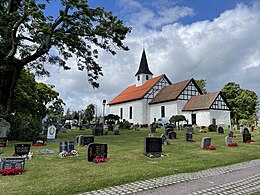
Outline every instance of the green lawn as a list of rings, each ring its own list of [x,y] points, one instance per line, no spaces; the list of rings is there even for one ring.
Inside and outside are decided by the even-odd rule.
[[[59,154],[59,142],[49,142],[45,147],[32,147],[33,156],[33,160],[26,160],[24,175],[8,176],[0,176],[0,190],[6,194],[75,194],[81,192],[85,192],[111,186],[123,184],[130,182],[158,177],[186,172],[192,172],[213,167],[222,166],[260,158],[260,135],[252,132],[252,139],[257,142],[253,144],[243,143],[239,131],[234,133],[238,136],[234,141],[238,143],[239,147],[226,147],[224,139],[226,134],[220,135],[216,133],[206,133],[200,134],[197,129],[193,137],[198,142],[186,142],[184,138],[184,131],[177,131],[178,140],[170,140],[170,145],[163,146],[164,157],[160,158],[149,158],[143,155],[144,145],[144,137],[149,134],[149,129],[143,129],[139,131],[126,130],[121,131],[121,135],[117,136],[111,133],[107,135],[95,137],[95,142],[104,143],[108,143],[108,157],[111,162],[105,163],[93,163],[87,161],[87,147],[82,147],[74,146],[79,153],[79,157],[68,157],[60,159]],[[58,134],[58,140],[63,141],[68,141],[75,140],[76,135],[85,134],[91,134],[91,130],[85,131],[66,131],[68,133]],[[202,137],[212,137],[212,145],[216,146],[217,150],[213,151],[203,150],[200,147]],[[14,152],[14,144],[19,142],[10,141],[8,147],[1,156],[4,157],[11,156]],[[51,149],[55,151],[55,154],[47,155],[42,155],[37,151],[41,149]],[[157,136],[164,132],[164,129],[159,129]]]

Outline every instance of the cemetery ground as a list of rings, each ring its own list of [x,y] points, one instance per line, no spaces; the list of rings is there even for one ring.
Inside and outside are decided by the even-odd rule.
[[[30,147],[33,154],[32,160],[26,160],[25,165],[25,171],[22,175],[8,176],[0,176],[0,191],[9,194],[75,194],[100,189],[107,187],[164,176],[187,172],[191,172],[257,159],[260,157],[260,136],[256,132],[252,132],[252,138],[256,143],[242,143],[242,136],[238,130],[233,132],[238,136],[233,140],[238,143],[238,147],[226,147],[225,140],[228,130],[225,128],[225,134],[217,134],[216,132],[200,133],[196,128],[193,138],[197,142],[185,142],[185,131],[176,131],[178,140],[169,140],[169,145],[163,145],[163,150],[164,156],[160,158],[150,158],[144,155],[144,138],[150,133],[150,129],[141,129],[140,131],[128,130],[121,130],[119,135],[114,135],[111,131],[107,135],[95,137],[95,143],[108,143],[108,156],[109,162],[105,163],[95,163],[87,161],[87,147],[77,146],[75,139],[77,135],[93,134],[91,130],[67,130],[67,133],[58,133],[56,141],[48,141],[46,146],[40,147]],[[71,141],[75,140],[75,149],[79,152],[79,156],[60,158],[59,153],[59,141]],[[202,137],[212,137],[211,144],[217,148],[216,150],[203,150],[200,146]],[[9,141],[8,146],[1,155],[3,157],[11,156],[14,152],[14,143],[24,143],[22,142]],[[54,154],[42,155],[38,151],[42,149],[49,149],[54,151]],[[157,130],[156,137],[160,137],[161,134],[165,132],[163,127]]]

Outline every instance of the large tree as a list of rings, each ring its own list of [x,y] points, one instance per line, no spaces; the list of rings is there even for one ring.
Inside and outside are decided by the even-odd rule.
[[[258,102],[257,100],[258,98],[255,92],[245,89],[240,88],[240,85],[233,82],[229,82],[229,83],[225,85],[223,89],[221,91],[224,96],[227,100],[227,101],[231,108],[231,118],[234,124],[238,124],[241,119],[247,120],[253,118],[251,117],[256,117],[257,108]]]
[[[60,2],[60,9],[56,12],[57,18],[45,14],[46,5],[51,6],[53,0],[39,1],[44,3],[39,3],[35,0],[0,0],[0,115],[5,117],[9,114],[13,98],[13,92],[22,69],[26,66],[34,69],[36,73],[44,75],[49,74],[44,67],[45,63],[61,65],[65,69],[69,69],[66,62],[69,58],[76,57],[76,62],[79,70],[87,70],[90,84],[94,87],[98,87],[97,79],[102,73],[101,68],[95,60],[98,56],[98,52],[96,48],[101,48],[115,55],[114,47],[126,50],[129,48],[121,42],[126,38],[126,34],[130,32],[130,28],[123,26],[123,22],[109,12],[100,7],[94,8],[90,8],[87,0],[63,0],[54,2]]]

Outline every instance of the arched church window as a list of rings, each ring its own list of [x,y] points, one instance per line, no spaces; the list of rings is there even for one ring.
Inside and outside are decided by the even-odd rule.
[[[140,76],[137,76],[137,80],[140,81]]]
[[[149,80],[149,76],[147,74],[146,76],[146,80]]]
[[[129,111],[129,119],[132,119],[132,106],[130,106]]]

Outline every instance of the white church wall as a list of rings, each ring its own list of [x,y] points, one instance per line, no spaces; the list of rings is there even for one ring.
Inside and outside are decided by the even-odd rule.
[[[109,112],[110,114],[114,114],[120,116],[120,110],[122,107],[123,111],[123,118],[131,123],[137,124],[147,124],[145,123],[144,122],[144,105],[143,100],[136,100],[138,101],[133,101],[119,104],[111,105],[109,107]],[[132,119],[130,119],[130,107],[132,107]],[[147,113],[146,114],[147,116]]]
[[[231,124],[230,113],[230,111],[224,110],[210,110],[211,119],[214,118],[216,119],[216,125],[226,125],[226,126]]]
[[[150,107],[150,123],[154,122],[154,119],[159,120],[157,119],[162,118],[161,115],[161,107],[164,106],[165,106],[165,114],[164,121],[169,121],[170,117],[177,114],[177,102],[176,102],[170,101],[172,102],[166,102],[155,104],[151,104]]]

